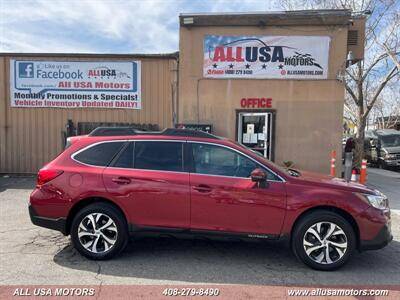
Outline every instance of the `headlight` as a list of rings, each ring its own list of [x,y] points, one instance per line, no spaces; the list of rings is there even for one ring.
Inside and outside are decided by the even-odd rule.
[[[384,210],[389,208],[389,205],[387,197],[381,193],[379,194],[381,195],[376,195],[364,194],[364,196],[372,206],[378,209]]]
[[[386,154],[385,157],[385,159],[391,160],[389,159],[395,159],[396,157],[396,155],[394,154]]]

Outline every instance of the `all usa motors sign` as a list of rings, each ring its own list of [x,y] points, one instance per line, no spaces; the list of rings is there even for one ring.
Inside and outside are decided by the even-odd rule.
[[[95,62],[71,61],[44,61],[10,60],[10,95],[12,107],[49,107],[72,108],[109,108],[132,109],[141,109],[141,87],[140,83],[141,65],[139,61],[119,62],[99,61]]]
[[[206,35],[204,39],[204,56],[203,73],[204,77],[215,78],[259,78],[282,79],[326,79],[328,72],[328,61],[329,55],[330,37],[326,36],[230,36]]]

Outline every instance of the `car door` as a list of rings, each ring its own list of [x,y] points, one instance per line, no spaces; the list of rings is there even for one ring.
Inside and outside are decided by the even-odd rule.
[[[269,235],[271,238],[279,235],[284,220],[286,204],[286,195],[284,181],[276,175],[264,168],[267,173],[269,180],[266,187],[259,187],[250,179],[250,173],[256,168],[261,167],[258,163],[234,149],[216,144],[192,142],[188,144],[188,152],[192,152],[192,163],[190,176],[191,198],[191,229],[238,233],[252,233]]]
[[[190,206],[189,173],[183,171],[183,147],[184,141],[158,141],[138,140],[128,144],[120,154],[103,173],[103,178],[107,191],[125,207],[129,215],[129,222],[136,226],[147,227],[189,228],[190,220]]]

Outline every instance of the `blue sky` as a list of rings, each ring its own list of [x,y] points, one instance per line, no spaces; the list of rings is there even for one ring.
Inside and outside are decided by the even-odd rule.
[[[164,53],[178,51],[178,30],[179,26],[178,17],[180,13],[205,12],[232,12],[280,10],[275,1],[261,0],[161,0],[124,0],[39,0],[35,1],[25,0],[0,0],[0,52],[34,52],[101,53]]]

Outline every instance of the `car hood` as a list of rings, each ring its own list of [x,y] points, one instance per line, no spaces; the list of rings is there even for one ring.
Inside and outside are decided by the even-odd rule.
[[[334,177],[327,175],[306,171],[300,171],[301,176],[296,178],[296,180],[308,185],[317,185],[322,187],[338,189],[345,190],[353,192],[358,192],[362,193],[375,194],[374,190],[373,190],[362,184],[354,182],[348,182],[343,179]]]
[[[397,147],[381,147],[385,150],[390,154],[395,153],[399,153],[400,151],[400,146],[395,146]]]

